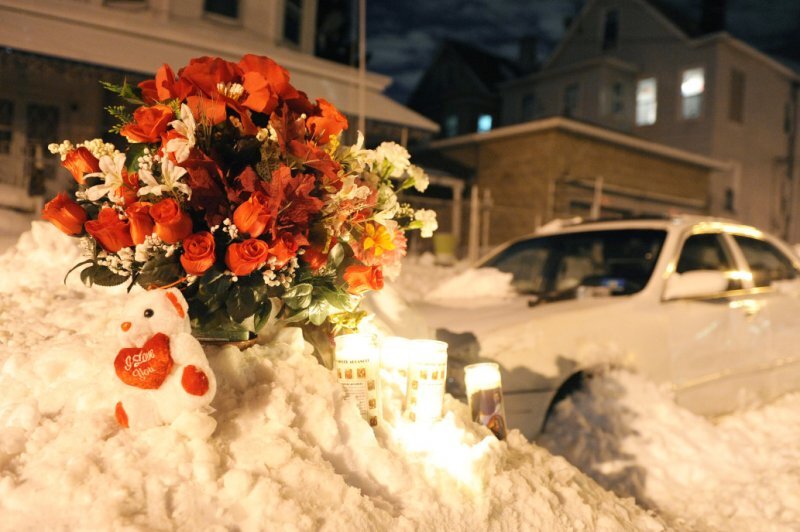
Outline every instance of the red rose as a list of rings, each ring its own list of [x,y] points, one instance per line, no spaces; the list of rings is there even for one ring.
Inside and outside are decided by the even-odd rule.
[[[62,166],[68,170],[79,184],[84,184],[84,178],[85,174],[90,173],[99,172],[100,168],[98,159],[85,147],[79,147],[68,152],[64,161],[61,162]]]
[[[309,128],[312,132],[313,136],[317,138],[319,144],[327,144],[331,136],[335,136],[348,127],[348,122],[345,116],[341,114],[335,106],[323,99],[318,99],[317,103],[319,110],[319,115],[308,118],[307,123]]]
[[[178,77],[187,82],[209,97],[214,97],[218,94],[217,85],[220,83],[226,84],[241,81],[242,71],[236,64],[225,61],[220,58],[204,57],[192,59],[189,64],[178,72]]]
[[[265,230],[271,219],[269,209],[267,196],[257,191],[252,193],[249,199],[237,207],[233,215],[233,221],[239,231],[247,234],[252,238],[260,236]]]
[[[275,268],[280,269],[294,257],[295,257],[300,246],[307,245],[308,241],[305,236],[292,234],[288,232],[283,232],[275,240],[270,248],[270,256],[275,257],[276,261]]]
[[[343,276],[348,286],[347,291],[352,294],[360,295],[370,290],[379,290],[383,288],[383,276],[381,268],[376,266],[352,265],[347,267]]]
[[[114,209],[105,207],[100,212],[97,220],[93,220],[87,221],[84,225],[87,232],[98,241],[105,250],[109,252],[116,252],[125,247],[131,247],[134,245],[130,231],[129,223],[121,220]]]
[[[154,232],[154,222],[149,213],[150,209],[150,204],[141,202],[137,202],[130,205],[125,211],[129,221],[131,236],[134,244],[140,244],[144,242],[145,238]]]
[[[125,137],[131,142],[155,143],[159,141],[162,135],[166,130],[169,124],[174,118],[174,114],[171,108],[165,105],[158,104],[153,106],[142,106],[134,111],[134,121],[124,126],[120,132]]]
[[[49,221],[67,235],[75,235],[80,234],[83,230],[83,225],[87,218],[86,212],[75,201],[68,197],[66,193],[62,192],[44,206],[42,214],[42,218]]]
[[[123,181],[123,185],[117,189],[118,196],[122,199],[121,203],[126,206],[130,205],[136,202],[138,198],[139,178],[137,173],[128,173],[124,167],[122,173]]]
[[[208,232],[200,232],[191,235],[183,241],[183,254],[180,258],[181,263],[187,273],[193,275],[201,275],[213,266],[215,261],[215,241],[213,235]]]
[[[303,261],[307,263],[316,272],[327,264],[329,253],[323,253],[320,249],[313,247],[307,247],[302,257]]]
[[[192,230],[192,223],[191,219],[187,213],[183,211],[175,200],[171,198],[167,198],[150,207],[150,214],[155,222],[155,230],[157,234],[165,243],[172,244],[182,240],[191,234]]]
[[[240,243],[230,244],[226,252],[225,262],[230,271],[239,276],[247,276],[267,261],[269,251],[269,247],[264,241],[252,238]]]

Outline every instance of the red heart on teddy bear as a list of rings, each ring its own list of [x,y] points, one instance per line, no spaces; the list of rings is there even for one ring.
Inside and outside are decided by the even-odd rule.
[[[152,337],[140,348],[124,348],[120,350],[114,362],[116,374],[125,384],[144,389],[156,389],[160,387],[170,372],[173,365],[169,345],[169,337],[162,333],[158,333]]]

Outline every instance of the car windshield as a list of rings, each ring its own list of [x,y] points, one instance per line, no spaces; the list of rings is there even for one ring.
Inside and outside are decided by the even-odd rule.
[[[621,230],[593,231],[544,236],[517,242],[485,262],[482,266],[495,268],[513,275],[513,286],[520,293],[533,294],[546,299],[573,298],[579,291],[579,287],[596,287],[596,291],[610,295],[628,295],[642,290],[651,276],[667,233],[662,230],[625,229]]]

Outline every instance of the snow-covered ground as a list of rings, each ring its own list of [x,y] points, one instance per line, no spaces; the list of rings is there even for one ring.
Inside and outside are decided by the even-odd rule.
[[[115,392],[113,366],[124,290],[86,290],[73,277],[65,287],[62,275],[78,259],[72,241],[40,221],[0,261],[0,530],[78,529],[347,530],[579,530],[664,530],[662,519],[607,491],[565,461],[512,432],[506,442],[497,441],[488,430],[471,422],[465,405],[447,397],[444,419],[427,427],[402,420],[387,400],[386,422],[375,430],[369,427],[328,370],[317,364],[295,329],[284,330],[272,343],[241,352],[234,348],[206,350],[219,384],[213,404],[217,430],[208,438],[189,437],[197,432],[179,423],[138,432],[120,429],[114,419]]]
[[[497,441],[488,431],[470,422],[466,406],[447,397],[445,419],[429,427],[404,422],[390,406],[385,423],[373,432],[327,370],[318,365],[294,330],[285,331],[270,344],[241,352],[232,348],[206,350],[220,385],[214,405],[217,429],[208,439],[188,437],[192,432],[177,424],[136,433],[118,428],[113,417],[113,360],[123,290],[86,290],[74,278],[64,287],[62,274],[77,260],[72,241],[39,222],[0,262],[0,530],[57,529],[151,529],[452,530],[661,530],[668,526],[681,530],[800,530],[800,393],[787,396],[772,404],[709,422],[676,406],[667,392],[631,374],[615,371],[590,381],[587,387],[562,403],[546,433],[533,445],[514,431],[506,443]],[[453,269],[436,266],[427,258],[409,262],[395,287],[414,300],[430,296],[452,276]]]

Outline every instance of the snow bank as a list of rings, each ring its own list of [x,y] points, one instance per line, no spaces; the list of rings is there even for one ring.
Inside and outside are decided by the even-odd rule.
[[[625,496],[633,496],[641,504],[657,511],[678,529],[757,530],[797,530],[800,519],[800,394],[789,395],[766,407],[725,417],[714,423],[678,407],[669,394],[643,378],[621,371],[615,371],[589,381],[587,387],[558,405],[556,415],[538,441],[556,453],[560,453],[605,487]]]
[[[428,427],[409,424],[390,409],[386,423],[375,432],[360,418],[355,403],[346,400],[330,372],[317,364],[296,330],[286,329],[270,345],[254,347],[242,353],[232,348],[206,350],[219,382],[214,404],[217,429],[209,439],[189,439],[187,427],[179,424],[137,432],[118,429],[113,417],[113,363],[118,312],[124,292],[90,290],[61,283],[64,271],[75,262],[75,247],[51,228],[36,224],[14,250],[0,257],[0,516],[0,529],[175,529],[418,530],[422,529],[661,530],[664,523],[626,499],[618,499],[561,459],[511,433],[507,442],[498,442],[486,429],[470,422],[466,407],[448,397],[444,419]]]
[[[511,283],[514,276],[510,273],[502,272],[493,268],[469,268],[461,273],[443,281],[438,287],[433,289],[425,299],[428,301],[443,305],[454,305],[464,308],[476,308],[487,305],[496,305],[498,300],[514,298],[516,294]]]

